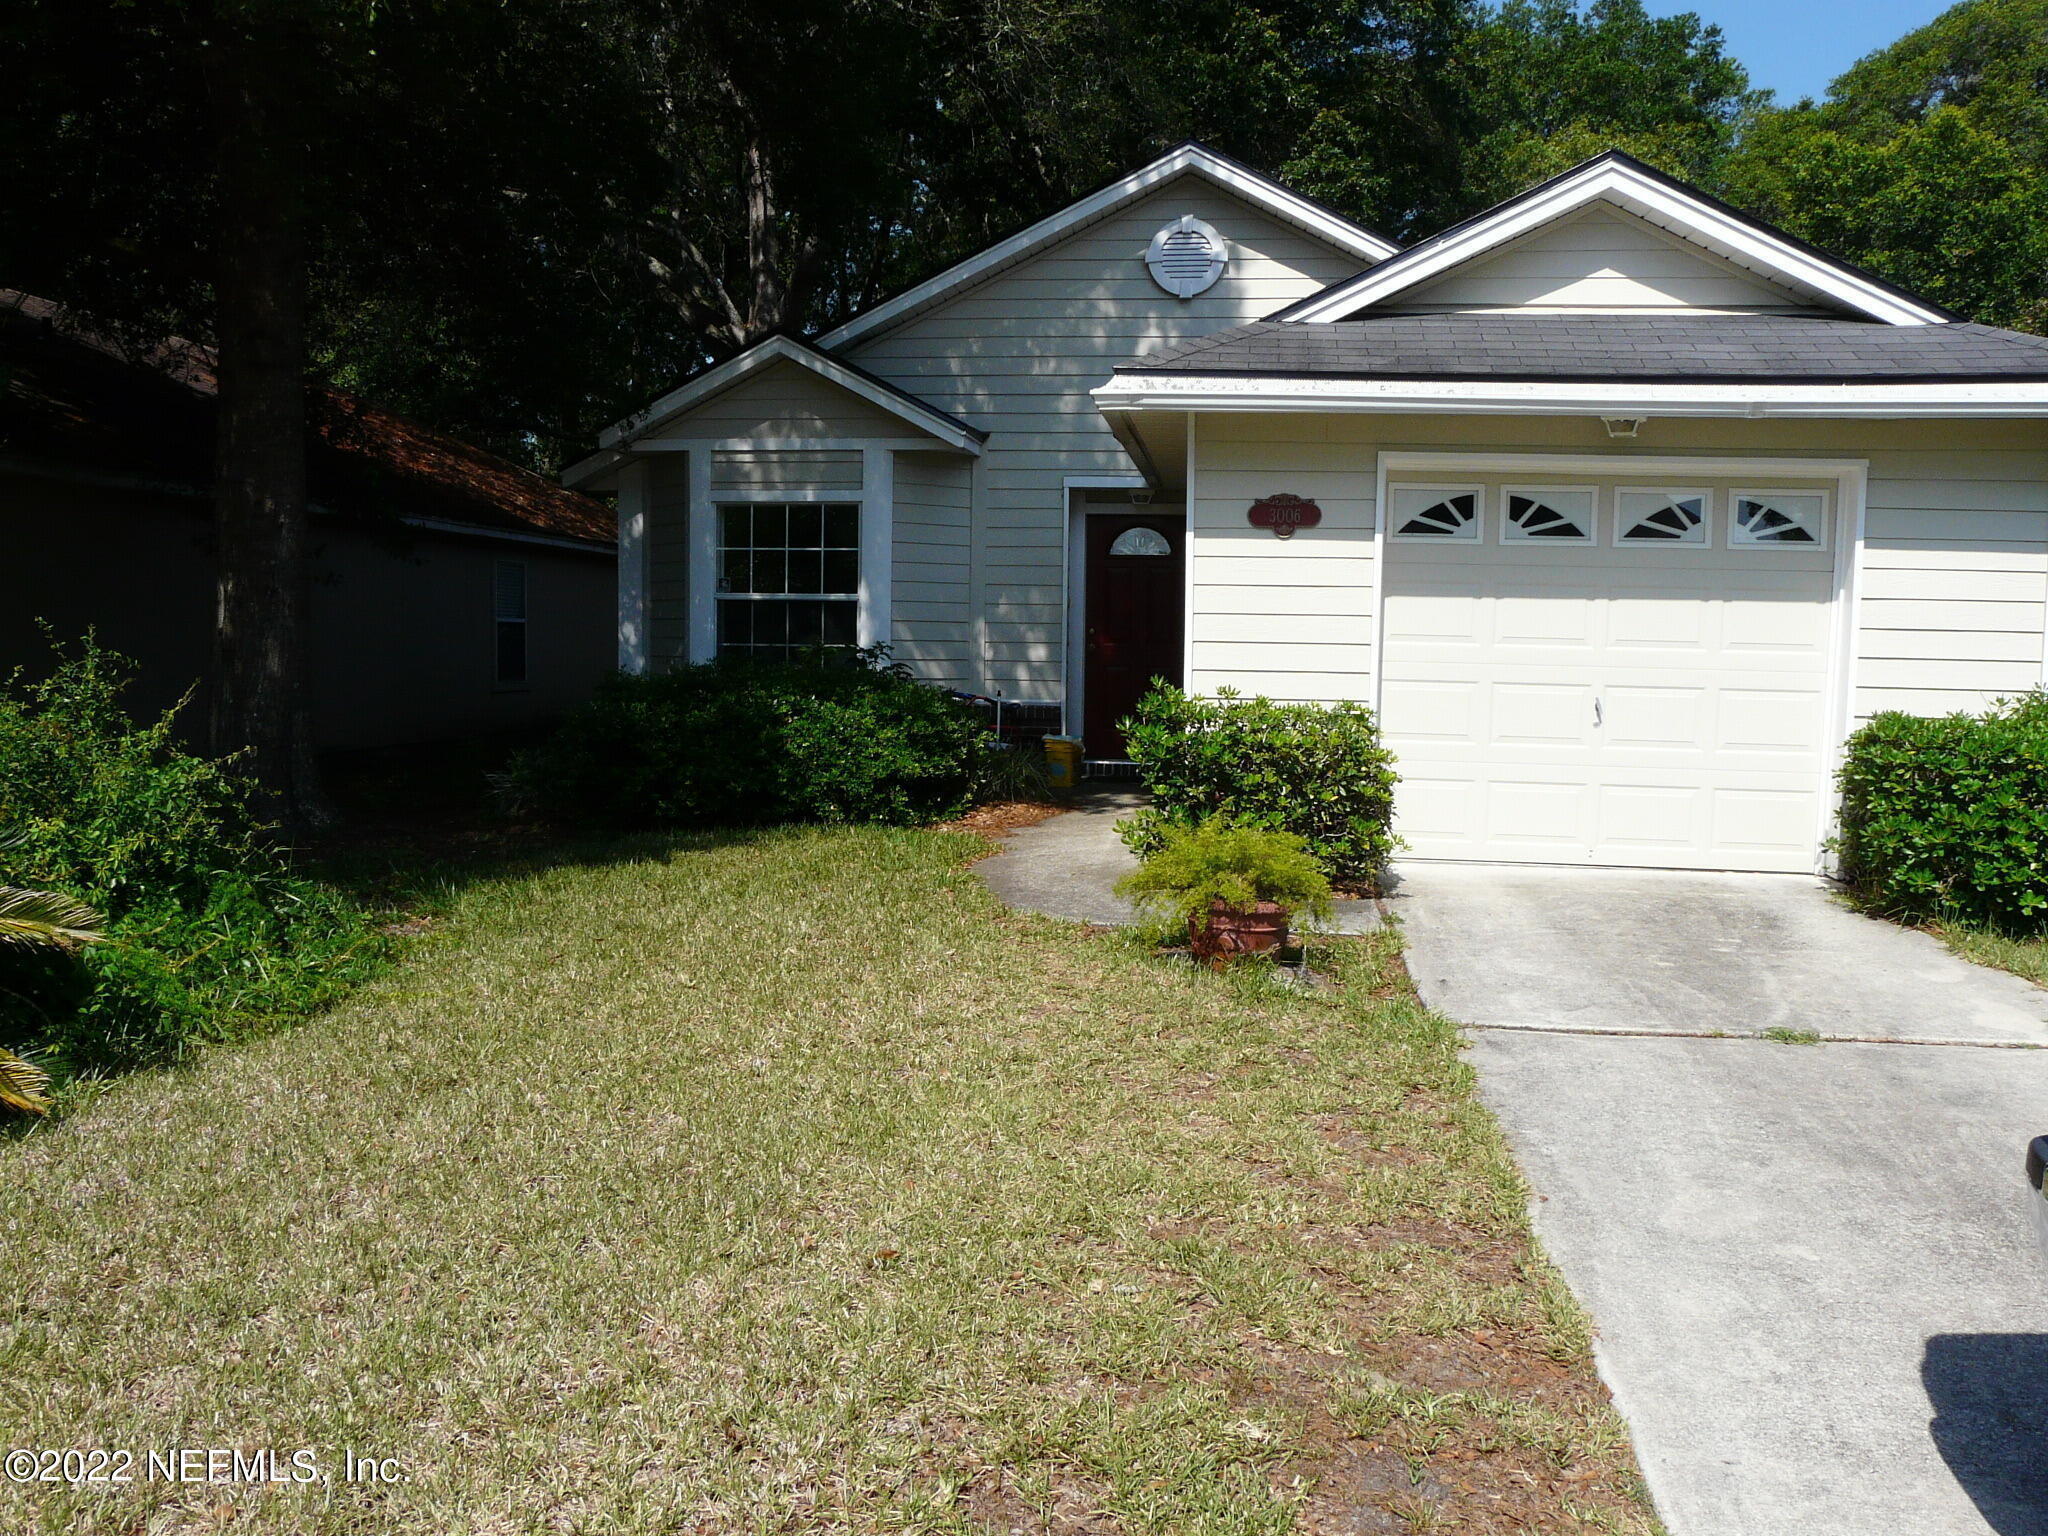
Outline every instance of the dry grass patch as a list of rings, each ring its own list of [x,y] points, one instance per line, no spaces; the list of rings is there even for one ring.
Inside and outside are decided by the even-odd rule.
[[[403,1484],[0,1486],[0,1528],[70,1533],[1097,1532],[1650,1531],[1624,1433],[1591,1376],[1585,1321],[1529,1245],[1521,1183],[1445,1023],[1416,1004],[1385,936],[1332,950],[1340,989],[1304,996],[1255,973],[1218,977],[1155,961],[1129,939],[1003,914],[959,865],[974,844],[958,834],[809,830],[637,846],[467,891],[408,961],[310,1028],[115,1089],[71,1121],[8,1147],[4,1412],[14,1446],[269,1448],[398,1458]]]
[[[2012,936],[1984,928],[1953,922],[1941,922],[1931,926],[1931,931],[1956,953],[1973,962],[2009,971],[2037,985],[2048,986],[2048,935]]]

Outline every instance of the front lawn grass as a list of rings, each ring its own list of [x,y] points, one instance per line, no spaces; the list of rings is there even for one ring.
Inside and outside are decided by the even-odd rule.
[[[1586,1320],[1529,1244],[1522,1185],[1447,1024],[1414,1001],[1389,936],[1334,948],[1339,989],[1300,994],[1258,974],[1219,977],[1152,959],[1130,939],[1005,914],[963,868],[974,839],[924,832],[801,830],[643,844],[468,888],[408,959],[309,1026],[111,1089],[71,1119],[1,1148],[9,1213],[0,1386],[7,1446],[133,1450],[138,1480],[116,1486],[0,1485],[0,1529],[74,1533],[1081,1532],[1651,1531],[1624,1431],[1590,1372]],[[178,1448],[312,1449],[331,1482],[221,1486],[151,1480],[142,1454]],[[342,1482],[343,1456],[397,1459],[400,1484]]]

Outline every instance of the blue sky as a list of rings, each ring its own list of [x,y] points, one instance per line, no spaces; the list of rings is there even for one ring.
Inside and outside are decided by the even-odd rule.
[[[1775,90],[1781,103],[1789,104],[1803,95],[1822,96],[1829,82],[1858,59],[1933,19],[1949,6],[1942,0],[1694,0],[1645,0],[1652,14],[1673,15],[1691,10],[1722,29],[1730,52],[1748,68],[1754,85]]]

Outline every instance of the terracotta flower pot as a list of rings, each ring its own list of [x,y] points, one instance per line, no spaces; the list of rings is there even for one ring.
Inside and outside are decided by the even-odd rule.
[[[1206,915],[1191,916],[1189,923],[1191,947],[1195,958],[1219,969],[1233,958],[1273,952],[1285,945],[1288,933],[1288,909],[1274,902],[1261,902],[1240,908],[1220,901],[1213,903]]]

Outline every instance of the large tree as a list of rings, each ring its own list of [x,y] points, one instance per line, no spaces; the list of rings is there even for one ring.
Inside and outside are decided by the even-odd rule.
[[[20,89],[0,118],[0,160],[16,213],[0,227],[0,283],[38,291],[145,347],[173,333],[212,346],[217,360],[216,541],[219,575],[208,734],[270,792],[282,822],[299,829],[327,818],[311,752],[305,679],[306,423],[314,339],[331,347],[380,296],[455,294],[462,280],[445,269],[448,239],[460,241],[470,288],[489,287],[502,263],[517,266],[534,221],[499,217],[499,204],[574,202],[574,178],[589,157],[570,115],[548,117],[553,134],[508,134],[527,157],[508,179],[502,145],[470,140],[534,99],[574,44],[565,14],[546,0],[183,0],[140,7],[121,0],[17,0],[0,21],[0,75]]]
[[[1582,10],[1573,0],[1509,0],[1474,31],[1460,58],[1471,89],[1471,135],[1462,158],[1458,205],[1443,211],[1460,214],[1490,205],[1604,150],[1617,147],[1686,180],[1711,184],[1745,117],[1761,104],[1740,64],[1726,52],[1721,32],[1692,13],[1652,18],[1639,0],[1595,0]]]
[[[1834,82],[1827,98],[1761,114],[1722,171],[1728,194],[1746,207],[1978,321],[2048,331],[2048,0],[1970,0],[1859,63]]]

